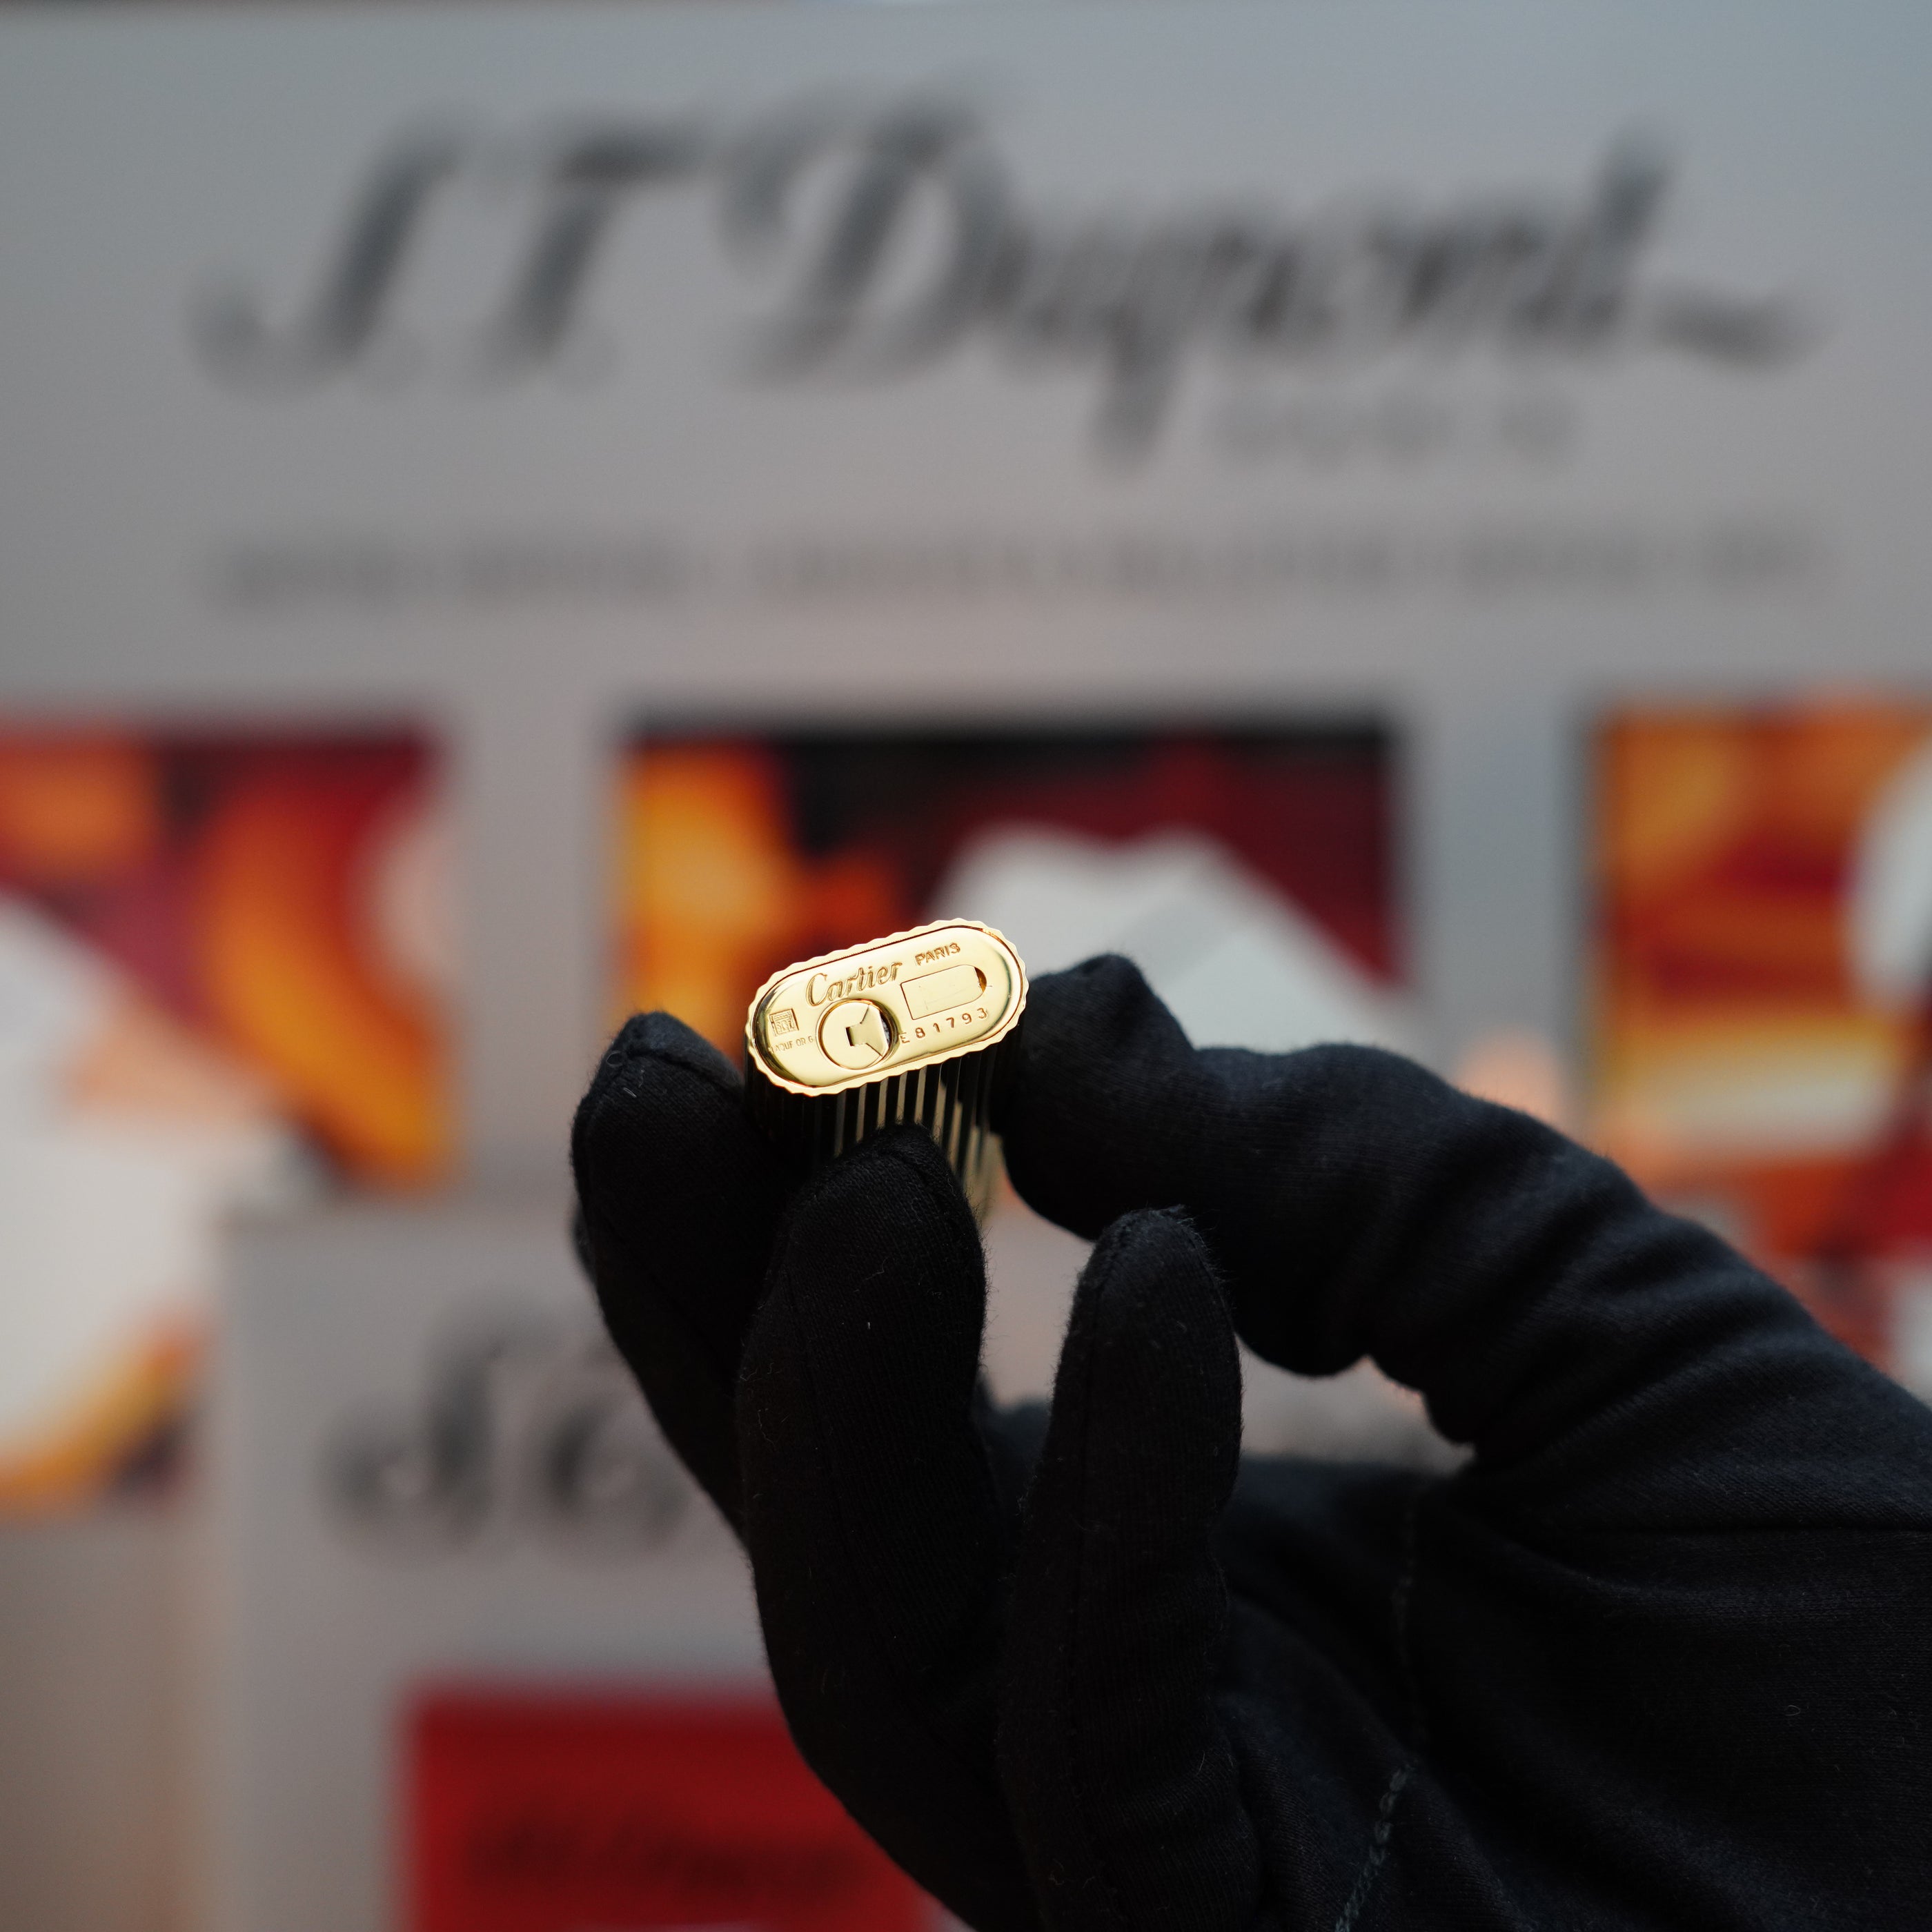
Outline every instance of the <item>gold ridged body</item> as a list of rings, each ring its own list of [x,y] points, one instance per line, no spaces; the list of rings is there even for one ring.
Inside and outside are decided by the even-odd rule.
[[[1026,997],[1024,967],[1000,934],[972,921],[942,921],[790,966],[771,976],[752,1003],[746,1026],[746,1106],[752,1118],[802,1171],[817,1168],[882,1128],[904,1122],[922,1127],[940,1146],[979,1214],[989,1208],[999,1172],[999,1144],[989,1124],[998,1085],[1011,1074]]]

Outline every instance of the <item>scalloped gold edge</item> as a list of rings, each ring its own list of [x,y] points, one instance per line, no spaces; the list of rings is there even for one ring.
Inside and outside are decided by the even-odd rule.
[[[928,1066],[937,1066],[988,1050],[1010,1034],[1025,1009],[1030,988],[1027,970],[1016,948],[1001,932],[980,921],[955,918],[937,920],[790,963],[770,975],[750,1002],[744,1034],[747,1058],[764,1079],[783,1091],[805,1098],[830,1098]],[[938,932],[964,927],[976,931],[994,940],[1007,956],[1014,970],[1018,997],[995,1029],[971,1042],[876,1072],[858,1073],[828,1086],[812,1087],[794,1082],[775,1070],[757,1042],[755,1030],[759,1012],[779,982],[809,968],[827,965],[860,953]]]

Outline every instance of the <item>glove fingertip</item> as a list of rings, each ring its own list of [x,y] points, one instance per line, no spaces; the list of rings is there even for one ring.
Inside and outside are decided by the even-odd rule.
[[[1043,975],[1030,987],[1020,1072],[995,1123],[1004,1136],[1008,1172],[1022,1197],[1049,1220],[1090,1238],[1126,1210],[1190,1197],[1200,1129],[1197,1058],[1184,1031],[1131,960],[1106,954],[1064,972]]]
[[[842,1337],[826,1372],[834,1376],[855,1368],[878,1348],[901,1349],[949,1387],[959,1378],[962,1400],[976,1374],[985,1302],[985,1265],[978,1228],[956,1177],[931,1138],[916,1127],[900,1127],[871,1138],[805,1183],[792,1202],[778,1235],[767,1297],[784,1292],[820,1338]]]
[[[574,1115],[571,1138],[572,1164],[582,1210],[595,1220],[614,1219],[620,1224],[641,1203],[656,1208],[680,1198],[712,1202],[722,1194],[740,1197],[732,1207],[740,1212],[753,1196],[773,1211],[784,1190],[778,1158],[743,1114],[741,1082],[718,1049],[667,1013],[633,1016],[608,1048]]]
[[[628,1132],[649,1132],[666,1114],[679,1131],[718,1132],[728,1116],[740,1113],[742,1083],[724,1055],[708,1041],[666,1012],[634,1014],[623,1024],[601,1057],[573,1117],[571,1140],[572,1162],[581,1186],[587,1166],[612,1139]]]
[[[1225,1291],[1205,1244],[1186,1216],[1177,1210],[1142,1210],[1121,1217],[1104,1233],[1080,1282],[1054,1398],[1069,1403],[1068,1423],[1093,1436],[1107,1464],[1120,1464],[1100,1493],[1102,1504],[1132,1510],[1134,1492],[1143,1481],[1157,1484],[1179,1522],[1218,1514],[1233,1483],[1240,1448],[1240,1370],[1238,1343]]]
[[[961,1184],[942,1150],[928,1133],[916,1126],[902,1124],[873,1135],[818,1172],[800,1189],[793,1210],[793,1220],[836,1222],[880,1216],[908,1223],[929,1222],[970,1227],[975,1226]]]

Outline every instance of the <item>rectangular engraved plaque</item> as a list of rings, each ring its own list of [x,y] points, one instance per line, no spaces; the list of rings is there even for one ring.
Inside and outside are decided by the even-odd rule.
[[[797,964],[772,976],[752,1003],[746,1027],[747,1107],[755,1121],[802,1168],[814,1168],[884,1127],[918,1125],[933,1136],[982,1213],[998,1168],[998,1144],[989,1124],[998,1081],[1010,1070],[1027,992],[1024,965],[1000,934],[973,921],[943,921]]]

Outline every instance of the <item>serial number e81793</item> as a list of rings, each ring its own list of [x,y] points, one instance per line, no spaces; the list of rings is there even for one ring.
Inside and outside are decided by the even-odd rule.
[[[940,1036],[962,1026],[970,1026],[975,1019],[983,1020],[988,1017],[988,1010],[984,1005],[956,1014],[944,1016],[916,1026],[914,1030],[914,1038],[916,1040]]]

